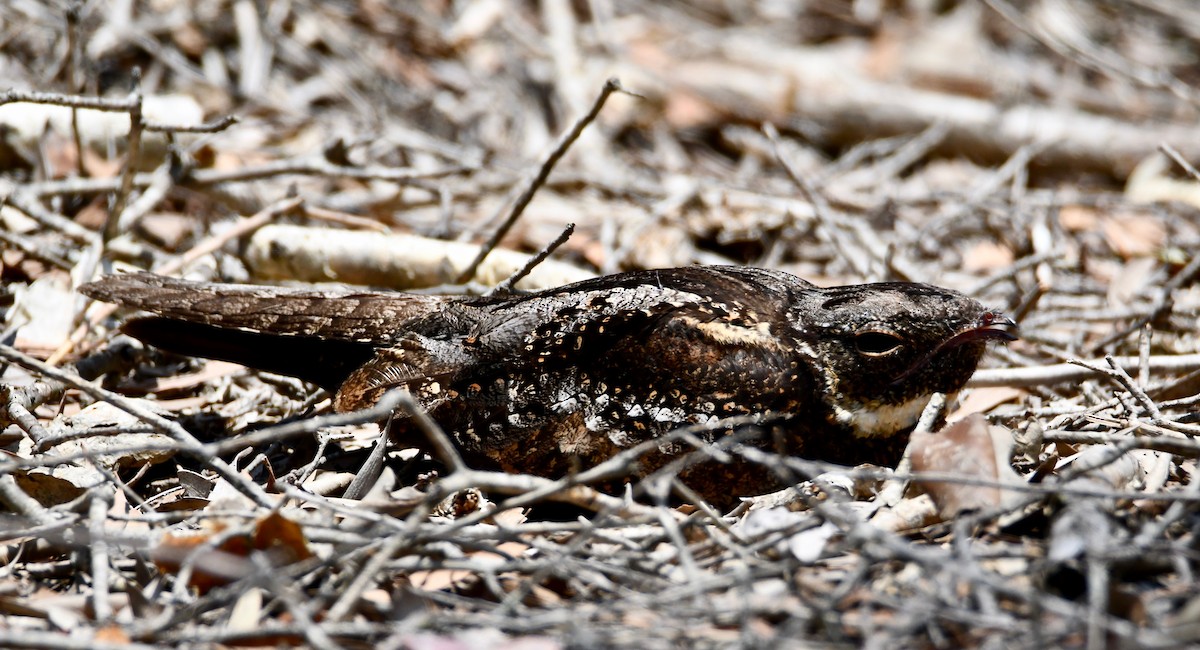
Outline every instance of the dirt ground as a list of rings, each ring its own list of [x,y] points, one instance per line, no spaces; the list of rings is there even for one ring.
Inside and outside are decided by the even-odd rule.
[[[4,313],[0,392],[0,646],[18,648],[295,646],[325,648],[863,647],[868,648],[1167,648],[1200,644],[1200,481],[1200,173],[1200,6],[1186,0],[938,0],[568,1],[7,0],[0,16],[0,309]],[[195,279],[278,284],[337,283],[409,290],[482,293],[544,250],[552,253],[520,285],[531,289],[624,270],[700,264],[740,264],[785,269],[822,286],[882,280],[923,281],[963,291],[1019,320],[1021,340],[991,348],[968,390],[946,408],[945,451],[895,469],[797,466],[810,480],[785,493],[747,500],[733,511],[601,493],[584,484],[438,467],[415,451],[377,447],[382,410],[333,415],[329,395],[295,379],[150,350],[117,333],[124,313],[83,299],[74,289],[104,273],[137,268]]]

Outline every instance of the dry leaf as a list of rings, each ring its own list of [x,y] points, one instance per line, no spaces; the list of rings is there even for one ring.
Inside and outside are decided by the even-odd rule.
[[[1107,299],[1110,305],[1120,306],[1129,304],[1130,300],[1145,291],[1158,277],[1155,272],[1159,267],[1159,261],[1154,257],[1144,256],[1130,259],[1123,263],[1120,271],[1113,274],[1107,293]]]
[[[247,631],[255,629],[262,617],[263,591],[258,588],[252,588],[243,593],[234,604],[226,624],[226,629],[233,631]]]
[[[130,644],[132,640],[126,631],[119,626],[110,624],[98,629],[92,639],[93,642],[99,644]]]
[[[153,212],[144,216],[137,224],[138,231],[148,239],[169,251],[178,251],[187,239],[193,235],[197,227],[196,219],[188,215],[172,212]]]
[[[168,377],[155,377],[143,378],[136,382],[125,382],[120,385],[120,390],[126,394],[154,394],[156,397],[191,389],[217,379],[246,371],[245,366],[225,361],[207,360],[201,369],[195,372],[180,374]]]
[[[1025,390],[1004,386],[984,387],[971,389],[961,401],[956,409],[948,416],[947,420],[952,422],[973,413],[985,413],[1002,404],[1018,400],[1027,394]]]
[[[62,178],[72,175],[77,167],[78,151],[69,138],[57,135],[48,136],[42,148],[44,156],[47,176],[54,179]]]
[[[434,569],[415,571],[408,575],[414,588],[432,591],[465,589],[475,582],[478,578],[475,572],[467,570]],[[492,551],[481,550],[469,553],[465,556],[483,564],[500,564],[509,560],[504,556]],[[520,557],[530,546],[520,542],[507,541],[496,545],[496,551],[512,557]]]
[[[276,512],[272,513],[260,520],[255,530],[253,548],[259,551],[268,551],[276,564],[292,564],[312,557],[313,553],[308,547],[301,526]]]
[[[1058,220],[1061,227],[1068,232],[1084,232],[1096,230],[1099,223],[1099,216],[1095,208],[1082,205],[1064,205],[1059,209]]]
[[[54,456],[77,457],[86,451],[89,457],[55,464],[49,461],[43,466],[14,472],[14,477],[23,490],[44,505],[53,505],[67,502],[95,487],[108,484],[108,480],[95,465],[111,471],[164,462],[174,455],[173,450],[161,448],[174,444],[170,437],[155,433],[123,433],[86,436],[92,430],[144,427],[143,423],[134,416],[105,402],[97,402],[72,415],[58,418],[46,427],[51,436],[81,436],[60,443],[43,452],[37,452],[28,438],[21,440],[18,455],[25,458],[40,456],[47,461]]]
[[[1085,468],[1082,474],[1072,482],[1073,486],[1086,487],[1079,484],[1092,484],[1092,487],[1103,490],[1120,491],[1141,490],[1146,473],[1139,461],[1151,457],[1135,455],[1130,452],[1118,453],[1112,444],[1089,446],[1076,454],[1060,459],[1054,468],[1056,474],[1068,467]]]
[[[151,552],[151,558],[161,571],[172,574],[178,573],[186,560],[196,554],[192,561],[193,570],[188,583],[202,594],[217,586],[228,584],[244,577],[255,571],[255,565],[247,559],[252,551],[265,552],[274,566],[284,566],[312,557],[300,526],[276,512],[272,512],[257,522],[252,531],[230,536],[214,548],[201,548],[228,528],[222,521],[205,520],[206,530],[199,533],[169,532]]]
[[[1013,262],[1014,256],[1012,250],[1000,243],[992,241],[983,241],[974,245],[964,256],[963,269],[968,272],[981,273],[1009,267]]]
[[[48,273],[26,286],[14,285],[15,304],[8,314],[11,323],[21,325],[16,344],[18,348],[54,349],[63,344],[73,330],[75,308],[78,298],[70,284],[70,278],[64,273]]]
[[[224,527],[221,523],[211,523],[205,532],[191,534],[176,532],[168,533],[151,552],[151,558],[160,571],[173,575],[179,572],[185,561],[191,560],[192,571],[188,584],[203,594],[215,587],[232,582],[253,572],[253,564],[245,559],[249,552],[248,537],[243,535],[230,538],[218,548],[201,549],[214,535],[223,531]]]
[[[914,433],[910,445],[912,467],[915,474],[923,472],[952,475],[970,479],[985,481],[993,485],[978,485],[949,481],[915,480],[934,500],[943,519],[949,519],[966,510],[987,510],[999,507],[1014,498],[1018,493],[1003,489],[1003,485],[1024,485],[1023,481],[1012,468],[1009,462],[1013,436],[1004,428],[990,426],[982,415],[974,413],[933,433]]]
[[[1102,218],[1101,229],[1112,250],[1118,255],[1127,259],[1133,257],[1154,255],[1166,242],[1166,230],[1160,219],[1144,214],[1124,214]]]
[[[515,527],[527,521],[528,510],[519,508],[512,508],[501,511],[490,519],[500,528],[509,527]]]
[[[108,217],[108,203],[98,197],[85,206],[75,215],[74,220],[77,224],[90,229],[99,230],[103,227]],[[97,177],[94,173],[92,177]]]

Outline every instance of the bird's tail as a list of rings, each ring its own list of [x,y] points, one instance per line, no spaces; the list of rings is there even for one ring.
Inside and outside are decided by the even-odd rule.
[[[452,299],[445,297],[383,292],[339,292],[185,281],[147,273],[112,275],[82,286],[79,291],[91,298],[149,312],[156,315],[132,319],[123,326],[126,333],[155,347],[186,355],[225,360],[268,371],[298,377],[335,391],[348,375],[372,357],[376,349],[394,344],[415,320],[443,312]]]

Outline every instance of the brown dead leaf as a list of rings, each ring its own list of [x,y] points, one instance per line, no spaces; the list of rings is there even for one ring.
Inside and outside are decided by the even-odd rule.
[[[655,627],[661,624],[661,614],[644,610],[633,610],[625,613],[622,620],[623,624],[636,629],[638,628],[643,629]]]
[[[1166,242],[1166,230],[1161,220],[1148,214],[1129,213],[1102,218],[1101,229],[1109,245],[1116,254],[1127,259],[1132,257],[1154,255]]]
[[[984,387],[971,389],[967,395],[961,401],[956,409],[946,419],[951,422],[967,416],[972,413],[986,413],[997,406],[1020,399],[1027,394],[1025,390],[1004,386]]]
[[[1006,429],[989,425],[981,414],[974,413],[933,433],[914,432],[910,446],[912,471],[954,475],[988,482],[994,485],[977,485],[948,481],[918,480],[914,482],[927,492],[937,505],[943,520],[951,518],[964,511],[998,508],[1013,497],[1014,492],[1002,489],[1004,485],[1021,485],[1025,484],[1009,464],[1012,437]]]
[[[92,639],[93,642],[99,644],[130,644],[132,640],[126,631],[122,628],[116,625],[108,625],[98,629]]]
[[[96,402],[71,415],[56,417],[46,429],[55,438],[70,438],[45,450],[37,450],[29,438],[21,439],[16,457],[27,458],[38,456],[48,461],[55,457],[70,457],[76,459],[57,463],[47,462],[42,466],[15,471],[14,478],[24,491],[44,505],[56,505],[76,498],[88,490],[109,484],[108,479],[97,466],[114,472],[164,462],[175,455],[169,447],[174,443],[169,437],[158,433],[126,433],[87,435],[90,431],[142,427],[143,423],[135,417],[105,402]],[[86,451],[90,458],[78,459]]]
[[[123,165],[123,159],[119,157],[113,158],[108,158],[93,151],[89,148],[85,148],[83,156],[84,168],[90,177],[101,178],[112,178],[117,176]]]
[[[151,558],[160,571],[174,575],[180,571],[184,563],[191,558],[193,570],[188,583],[202,594],[217,586],[227,584],[253,571],[252,564],[245,559],[249,551],[247,536],[237,536],[230,539],[217,548],[200,549],[225,528],[220,522],[212,522],[206,531],[198,533],[169,532],[151,552]]]
[[[78,151],[70,139],[56,134],[49,134],[42,148],[45,159],[47,176],[55,179],[67,177],[76,171],[78,159]]]
[[[174,26],[171,35],[173,40],[180,50],[189,56],[199,58],[209,46],[208,37],[200,30],[190,23],[181,23]]]
[[[1096,230],[1100,220],[1095,208],[1082,205],[1065,205],[1060,208],[1058,214],[1058,220],[1061,227],[1068,232],[1084,232]]]
[[[667,98],[663,117],[667,123],[677,128],[688,128],[710,124],[717,119],[720,113],[712,104],[697,94],[688,92],[671,93]]]
[[[103,226],[108,216],[108,211],[107,204],[103,199],[98,197],[86,205],[75,215],[74,220],[77,224],[93,230],[100,230]]]
[[[989,241],[983,241],[974,245],[964,256],[964,270],[978,273],[992,271],[1010,266],[1014,260],[1013,252],[1006,246],[997,242]]]
[[[408,575],[414,588],[430,591],[455,590],[465,589],[472,585],[479,578],[474,572],[466,570],[433,569],[429,570],[415,571]],[[530,547],[522,542],[507,541],[496,545],[496,550],[512,557],[518,557]],[[506,557],[495,552],[480,550],[466,555],[476,561],[501,563],[507,561]]]
[[[1143,292],[1154,283],[1157,278],[1155,271],[1159,268],[1159,262],[1155,257],[1143,256],[1127,260],[1121,266],[1120,271],[1114,273],[1108,288],[1107,298],[1110,305],[1126,305],[1132,299]]]
[[[308,548],[301,526],[276,512],[273,512],[259,521],[255,531],[253,549],[261,551],[269,551],[277,563],[290,564],[307,559],[313,555],[312,551]]]
[[[539,584],[529,589],[528,594],[522,601],[527,607],[550,608],[562,605],[565,597],[558,592]],[[504,576],[503,584],[506,590],[519,589],[525,581],[524,577],[516,573],[509,573]]]
[[[0,596],[0,628],[7,632],[13,628],[14,617],[26,617],[46,620],[53,628],[61,630],[82,630],[88,623],[92,605],[92,595],[80,593],[63,593],[47,588],[38,588],[28,592],[23,591],[18,594]],[[128,607],[129,599],[124,593],[114,592],[109,595],[109,602],[115,612]]]
[[[449,570],[438,569],[434,570],[425,570],[413,572],[409,577],[414,588],[429,591],[438,591],[447,590],[454,586],[462,586],[474,575],[470,572],[465,570]]]
[[[91,488],[99,489],[104,480],[102,475],[87,467],[62,465],[52,468],[35,468],[25,471],[18,471],[13,475],[19,488],[44,506],[51,506],[67,503],[81,496]]]
[[[283,566],[303,560],[313,555],[307,544],[300,526],[274,511],[258,521],[252,531],[230,536],[213,548],[201,548],[229,528],[222,521],[206,521],[207,529],[199,533],[168,533],[151,552],[151,558],[162,572],[177,574],[187,560],[196,554],[192,561],[193,570],[188,584],[203,593],[215,587],[233,582],[248,575],[255,567],[247,558],[254,551],[266,552],[273,565]]]
[[[872,78],[881,79],[887,79],[895,76],[902,63],[905,51],[911,48],[910,44],[905,42],[903,35],[896,29],[880,29],[879,34],[871,41],[865,57],[862,63],[863,72]]]
[[[172,512],[195,511],[202,510],[210,505],[210,502],[204,498],[185,495],[181,493],[174,493],[171,497],[155,503],[155,511],[161,513]]]
[[[188,238],[192,236],[197,226],[196,220],[190,216],[174,212],[153,212],[148,214],[139,221],[137,225],[140,234],[156,244],[170,251],[176,251],[180,249]]]

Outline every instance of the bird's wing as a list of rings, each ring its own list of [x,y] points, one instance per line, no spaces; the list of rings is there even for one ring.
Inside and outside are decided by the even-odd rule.
[[[683,373],[711,373],[711,377],[699,385],[717,385],[731,373],[738,373],[738,381],[777,371],[787,352],[785,343],[775,334],[788,297],[775,288],[761,287],[762,277],[718,267],[636,272],[596,279],[530,295],[456,303],[459,309],[471,310],[471,323],[448,336],[429,318],[403,336],[403,344],[381,349],[349,377],[338,394],[337,407],[342,411],[371,404],[392,387],[407,386],[427,408],[460,398],[465,408],[485,402],[496,408],[505,403],[515,413],[524,406],[539,409],[538,401],[553,405],[557,397],[629,384],[625,396],[639,398],[631,383],[670,385],[681,383]]]
[[[482,350],[484,359],[528,360],[536,364],[549,364],[556,358],[568,364],[580,358],[582,351],[602,352],[621,340],[637,345],[647,336],[666,338],[681,337],[694,344],[778,346],[781,342],[777,335],[792,290],[809,288],[808,284],[787,274],[734,267],[686,267],[635,272],[587,281],[491,305],[469,331],[465,342]]]

